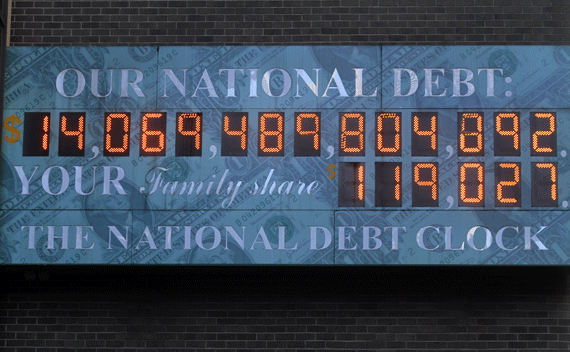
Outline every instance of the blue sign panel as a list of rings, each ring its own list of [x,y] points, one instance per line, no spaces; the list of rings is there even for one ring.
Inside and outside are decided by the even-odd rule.
[[[289,47],[223,47],[11,47],[7,52],[3,139],[0,163],[0,255],[4,264],[96,264],[387,265],[567,265],[570,257],[568,202],[570,179],[570,108],[566,90],[570,83],[570,47],[443,47],[429,46],[345,47],[341,46]]]

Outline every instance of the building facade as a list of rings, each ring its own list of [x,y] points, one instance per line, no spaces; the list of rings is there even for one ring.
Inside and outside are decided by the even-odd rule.
[[[4,283],[0,301],[0,345],[3,351],[349,351],[459,351],[560,352],[570,350],[570,272],[564,267],[511,266],[507,267],[413,266],[299,266],[197,266],[10,265],[0,267]],[[481,45],[568,45],[570,36],[570,3],[551,0],[399,0],[390,3],[368,0],[244,1],[34,1],[14,0],[11,5],[9,46],[199,46],[222,45],[462,45],[467,52]]]

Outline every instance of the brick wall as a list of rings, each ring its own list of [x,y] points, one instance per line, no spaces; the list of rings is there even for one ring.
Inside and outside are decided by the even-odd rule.
[[[566,352],[570,350],[570,271],[560,268],[523,268],[365,267],[352,268],[286,267],[199,268],[185,267],[80,267],[2,266],[0,272],[4,287],[0,296],[0,350],[24,352],[111,351],[401,351],[450,351]],[[241,1],[32,1],[13,1],[11,45],[101,45],[334,44],[368,45],[387,44],[568,44],[570,29],[569,1],[527,0],[411,0],[383,1],[361,0]]]
[[[386,1],[364,0],[297,0],[293,1],[271,0],[243,1],[229,0],[177,1],[53,1],[13,0],[11,45],[120,45],[265,44],[413,44],[567,44],[570,33],[570,2],[556,0],[400,0]]]
[[[190,351],[379,351],[451,351],[566,352],[570,350],[570,316],[568,275],[564,270],[553,268],[314,268],[253,267],[247,268],[137,268],[86,267],[33,268],[3,270],[9,294],[2,295],[0,315],[3,322],[0,332],[2,351]]]

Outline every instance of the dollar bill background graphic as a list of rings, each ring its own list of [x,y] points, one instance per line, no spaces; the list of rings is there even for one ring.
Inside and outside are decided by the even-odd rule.
[[[22,157],[23,139],[11,142],[3,138],[0,182],[1,236],[0,258],[3,263],[91,264],[299,264],[303,265],[356,264],[427,264],[556,265],[569,263],[567,194],[570,184],[570,167],[566,155],[570,137],[568,119],[570,49],[566,47],[481,47],[469,51],[464,47],[261,47],[8,47],[4,116],[15,116],[23,122],[26,112],[48,112],[52,115],[50,157]],[[416,233],[424,226],[453,226],[453,249],[459,246],[472,226],[485,226],[494,233],[503,226],[520,227],[519,236],[504,236],[505,247],[517,249],[505,252],[494,244],[487,250],[445,251],[441,236],[426,232],[426,245],[439,248],[428,252],[416,244]],[[494,208],[493,163],[506,160],[522,162],[523,206],[515,209]],[[338,208],[339,177],[329,178],[328,165],[357,161],[365,164],[366,203],[364,208]],[[402,182],[404,202],[401,209],[374,208],[374,162],[399,161],[403,164]],[[530,205],[530,162],[558,161],[559,208],[537,210]],[[557,113],[559,158],[530,157],[529,113],[543,108]],[[485,115],[485,158],[457,158],[457,112],[476,109]],[[493,112],[500,110],[521,112],[522,157],[493,157]],[[485,209],[462,208],[457,205],[458,183],[458,162],[475,160],[486,163]],[[58,113],[67,111],[86,112],[86,152],[84,157],[57,157]],[[412,161],[439,162],[439,208],[411,208]],[[174,157],[175,116],[177,112],[201,112],[204,120],[202,157]],[[412,157],[409,150],[412,112],[431,111],[438,112],[439,152],[437,157]],[[380,111],[402,112],[403,157],[375,157],[375,114]],[[320,157],[293,157],[294,113],[320,111],[322,124]],[[103,157],[104,113],[112,111],[131,112],[131,148],[129,157]],[[285,115],[284,157],[257,157],[259,112],[280,111]],[[162,111],[167,115],[166,152],[165,157],[139,157],[141,112]],[[365,157],[339,157],[339,112],[363,112],[366,118]],[[223,112],[248,112],[248,157],[220,156]],[[253,193],[254,181],[261,187],[271,172],[276,186],[288,181],[320,184],[314,195]],[[291,74],[292,88],[282,97],[267,97],[262,88],[262,74],[277,67]],[[56,91],[56,78],[61,71],[71,68],[81,71],[86,80],[84,92],[73,98],[65,98]],[[70,173],[70,185],[62,194],[48,195],[42,187],[42,172],[56,164]],[[394,97],[393,68],[409,68],[418,74],[418,92],[408,97]],[[452,97],[452,68],[465,68],[474,72],[475,93],[465,98]],[[102,195],[104,167],[120,167],[126,172],[121,184],[127,194]],[[212,194],[179,195],[168,191],[185,181],[214,182]],[[447,92],[447,97],[424,97],[424,68],[445,68],[433,93]],[[524,250],[523,226],[531,226],[535,233],[541,225],[549,228],[538,236],[550,250]],[[362,250],[362,225],[382,228],[382,247],[375,250]],[[331,233],[332,243],[322,250],[310,250],[310,227],[327,228]],[[295,68],[303,68],[312,79],[319,68],[319,97],[302,82],[297,93]],[[120,96],[122,69],[131,83],[137,78],[133,69],[141,70],[144,79],[138,84],[145,96],[140,97],[129,87],[127,97]],[[84,196],[74,191],[74,166],[84,166],[85,192],[95,179],[94,192]],[[58,237],[63,226],[70,226],[68,249],[57,236],[52,249],[48,249],[48,226],[53,226]],[[503,68],[503,75],[494,78],[496,97],[487,97],[488,76],[478,68]],[[358,250],[339,250],[339,226],[355,227],[357,231],[346,245]],[[334,88],[322,96],[336,68],[349,97],[340,97]],[[22,185],[13,166],[22,165],[28,177],[37,165],[27,196],[21,194]],[[271,93],[278,96],[284,89],[286,78],[276,69],[269,80]],[[406,226],[397,250],[392,250],[391,237],[384,234],[385,227]],[[82,246],[94,249],[76,249],[75,226],[93,227]],[[186,96],[182,95],[171,79],[165,79],[164,69],[170,69],[182,82],[186,73]],[[363,68],[362,94],[376,97],[355,97],[355,68]],[[67,72],[64,89],[71,96],[77,87],[76,72]],[[222,206],[229,196],[227,187],[240,181],[244,183],[229,207]],[[206,68],[218,97],[208,97],[208,92],[200,81]],[[91,69],[99,69],[98,93],[107,97],[98,98],[91,94]],[[228,92],[228,68],[244,69],[236,73],[234,98]],[[258,97],[250,97],[250,69],[257,69]],[[165,183],[152,194],[148,194],[159,167],[166,169],[161,175]],[[62,186],[59,171],[54,169],[48,185],[55,194]],[[243,247],[224,230],[230,225],[240,234],[245,233]],[[127,249],[118,237],[109,235],[109,225],[128,235]],[[32,250],[27,229],[22,226],[45,226],[36,232]],[[185,249],[184,227],[192,226],[192,246]],[[202,249],[194,242],[197,229],[205,227]],[[166,249],[166,226],[173,227],[172,249]],[[279,227],[284,228],[284,250],[279,250]],[[14,139],[16,134],[6,127],[2,136]],[[257,234],[263,227],[270,249]],[[216,246],[214,227],[220,231],[222,241]],[[148,227],[155,249],[143,233]],[[402,81],[402,92],[409,91],[409,81]],[[227,169],[227,176],[217,193],[218,183]]]

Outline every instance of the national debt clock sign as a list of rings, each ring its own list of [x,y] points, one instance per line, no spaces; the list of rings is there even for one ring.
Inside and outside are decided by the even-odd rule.
[[[379,265],[567,265],[570,258],[570,159],[570,47],[562,46],[225,46],[221,47],[10,47],[7,51],[0,180],[0,257],[3,264],[100,264]]]

